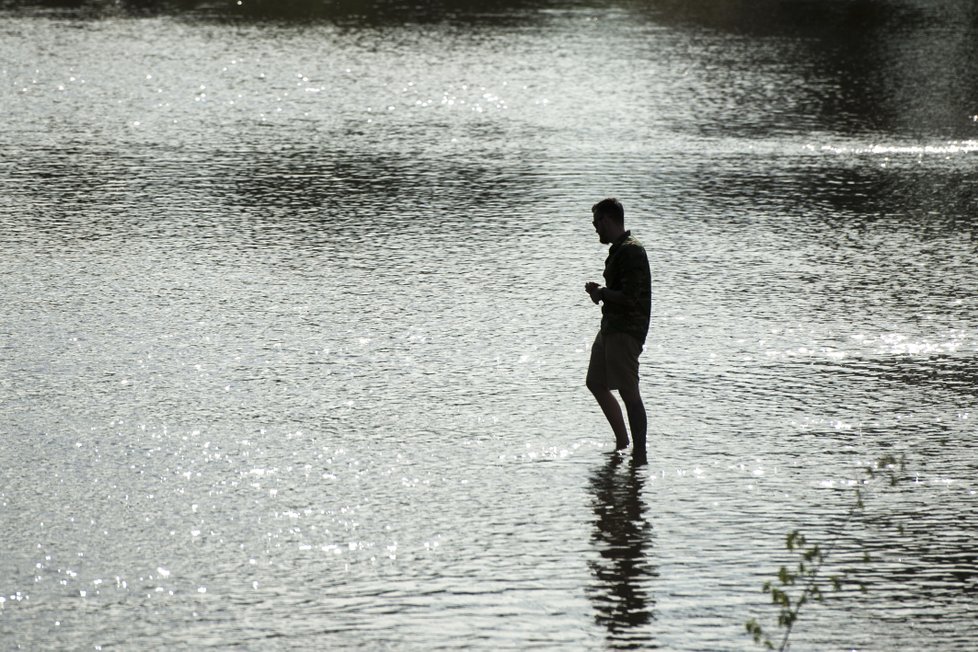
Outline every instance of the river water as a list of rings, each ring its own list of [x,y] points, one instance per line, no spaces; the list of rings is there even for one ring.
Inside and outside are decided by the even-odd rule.
[[[790,639],[795,650],[972,650],[978,630],[978,452],[978,272],[978,10],[970,1],[548,2],[444,3],[420,10],[409,3],[313,7],[294,2],[274,16],[270,2],[133,10],[91,2],[83,10],[3,5],[0,26],[0,649],[758,649],[743,625],[753,617],[779,642],[778,611],[761,587],[797,556],[784,547],[792,529],[830,549],[820,577],[850,573],[840,589],[803,608]],[[591,228],[590,204],[611,194],[624,202],[627,226],[648,246],[655,304],[641,375],[651,425],[647,467],[610,454],[614,437],[582,383],[599,314],[583,292],[584,281],[600,278],[605,252]],[[886,454],[905,461],[892,482],[863,470]]]

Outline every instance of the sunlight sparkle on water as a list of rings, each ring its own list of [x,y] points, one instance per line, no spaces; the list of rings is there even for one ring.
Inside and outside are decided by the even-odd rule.
[[[722,28],[737,12],[700,18],[696,7],[613,10],[585,3],[571,11],[453,6],[446,20],[401,20],[409,3],[358,3],[355,15],[307,20],[175,15],[88,17],[15,16],[0,43],[5,134],[17,165],[0,162],[3,334],[0,359],[5,552],[0,561],[0,639],[20,648],[76,649],[124,640],[132,647],[240,646],[273,638],[290,647],[438,649],[464,641],[495,648],[720,650],[751,647],[742,625],[751,612],[773,615],[759,586],[777,570],[789,529],[831,530],[845,518],[853,482],[884,453],[907,454],[907,477],[865,504],[917,531],[893,538],[874,518],[860,519],[836,547],[845,558],[877,544],[893,557],[870,567],[872,594],[804,614],[793,647],[971,650],[976,611],[969,597],[975,506],[973,431],[976,337],[972,165],[977,146],[968,90],[974,61],[950,67],[908,32],[972,58],[973,14],[945,20],[920,3],[923,21],[880,9],[860,18],[855,55],[845,21],[799,27],[790,10]],[[582,378],[601,311],[583,297],[579,282],[600,275],[607,248],[593,238],[588,207],[611,191],[625,200],[628,222],[649,250],[656,304],[641,371],[650,428],[649,465],[608,453],[613,440]],[[935,97],[907,81],[908,60],[933,62]],[[529,229],[516,206],[532,206],[545,225]],[[805,15],[817,15],[834,3],[809,3]],[[966,561],[949,574],[943,560]]]

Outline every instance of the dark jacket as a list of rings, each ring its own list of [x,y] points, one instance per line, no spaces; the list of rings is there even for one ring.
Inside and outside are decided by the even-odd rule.
[[[635,337],[644,344],[649,328],[651,305],[651,277],[647,254],[642,244],[627,231],[611,245],[605,264],[604,278],[606,287],[614,291],[622,292],[628,300],[627,304],[615,304],[603,303],[601,329],[602,333],[623,332]]]

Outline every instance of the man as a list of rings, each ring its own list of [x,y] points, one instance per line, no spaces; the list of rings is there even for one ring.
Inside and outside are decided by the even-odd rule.
[[[646,412],[639,391],[639,360],[649,328],[651,305],[651,277],[647,255],[643,245],[624,228],[624,209],[617,199],[607,198],[592,206],[593,224],[602,244],[610,244],[609,254],[605,262],[604,287],[592,281],[585,284],[585,290],[595,304],[603,303],[601,326],[592,347],[586,383],[610,423],[616,438],[616,450],[624,450],[629,444],[628,433],[620,406],[612,391],[616,389],[625,405],[633,441],[633,459],[638,463],[645,463],[647,421]]]

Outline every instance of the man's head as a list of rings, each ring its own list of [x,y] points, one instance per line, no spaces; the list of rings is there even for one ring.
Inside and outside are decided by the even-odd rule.
[[[602,244],[609,244],[615,241],[624,231],[624,210],[621,203],[616,198],[606,198],[596,204],[592,208],[593,219],[592,223]]]

